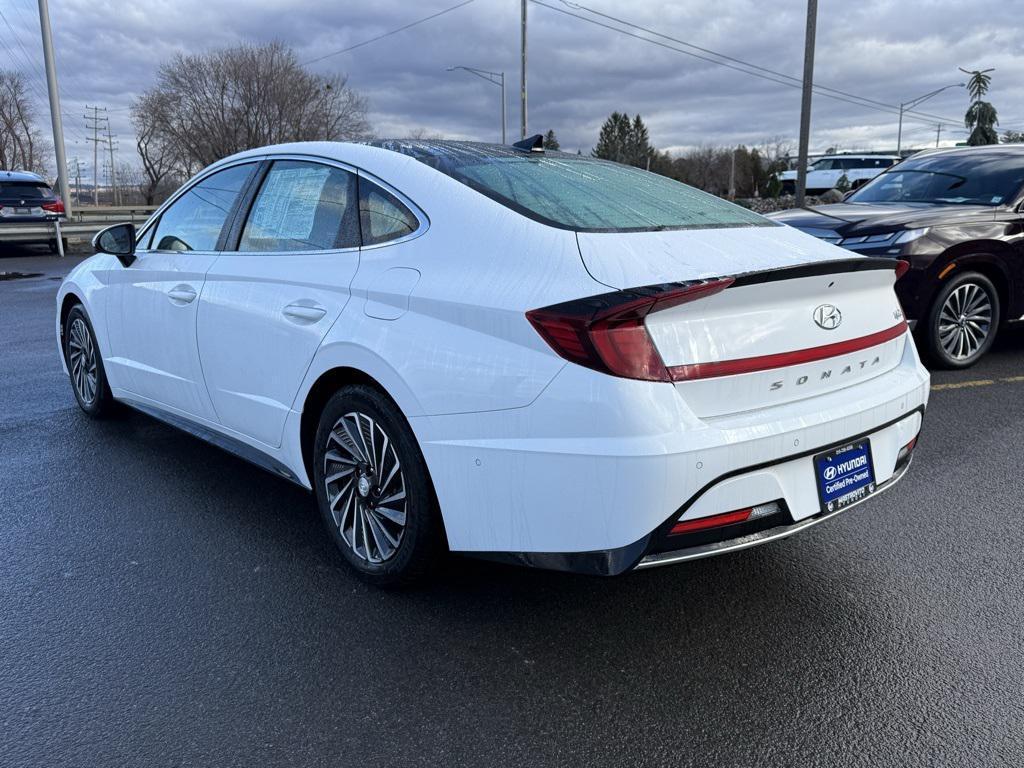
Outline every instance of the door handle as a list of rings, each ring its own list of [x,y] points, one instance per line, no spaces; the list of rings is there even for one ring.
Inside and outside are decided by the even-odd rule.
[[[195,290],[190,286],[185,284],[180,284],[169,290],[167,294],[170,300],[175,304],[182,305],[190,303],[196,298],[197,294]]]
[[[326,308],[315,304],[293,303],[288,305],[283,309],[283,313],[288,319],[301,324],[311,324],[316,322],[322,318],[326,313]]]

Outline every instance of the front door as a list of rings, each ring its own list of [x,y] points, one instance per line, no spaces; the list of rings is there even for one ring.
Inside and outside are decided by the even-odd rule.
[[[256,163],[246,163],[221,170],[207,176],[193,186],[164,211],[150,235],[148,231],[137,251],[137,258],[122,277],[121,311],[119,332],[112,334],[112,361],[124,375],[117,377],[129,392],[178,412],[211,421],[216,419],[203,379],[196,342],[196,318],[206,274],[217,258],[218,244],[237,199],[256,167]]]

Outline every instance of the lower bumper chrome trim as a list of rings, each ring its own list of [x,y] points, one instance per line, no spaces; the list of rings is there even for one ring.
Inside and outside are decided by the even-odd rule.
[[[881,492],[896,484],[906,473],[912,462],[912,458],[885,482],[877,486],[876,492],[841,509],[802,520],[787,526],[780,526],[738,538],[694,547],[686,549],[652,554],[641,559],[633,570],[638,570],[689,561],[746,549],[758,545],[785,538],[829,520],[870,499],[874,498]]]

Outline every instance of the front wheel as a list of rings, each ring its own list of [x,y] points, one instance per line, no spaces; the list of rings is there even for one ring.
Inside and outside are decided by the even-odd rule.
[[[929,356],[938,365],[945,368],[960,369],[972,366],[986,353],[993,343],[1000,321],[1000,303],[997,290],[988,278],[978,272],[966,272],[950,280],[937,296],[929,313],[925,339]]]
[[[314,488],[324,522],[346,561],[362,579],[381,585],[407,585],[423,579],[436,565],[443,550],[443,532],[432,483],[414,435],[397,406],[378,390],[360,384],[343,387],[325,405],[314,441]]]
[[[65,322],[64,338],[65,350],[65,358],[74,394],[80,408],[90,417],[101,418],[109,415],[115,409],[115,403],[106,379],[104,367],[93,328],[81,304],[77,304],[71,309]]]

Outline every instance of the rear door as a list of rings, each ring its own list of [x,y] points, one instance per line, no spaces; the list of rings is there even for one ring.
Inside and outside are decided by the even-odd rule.
[[[217,250],[240,197],[258,164],[251,161],[218,170],[191,186],[163,211],[157,223],[146,232],[133,264],[118,275],[121,295],[120,320],[111,331],[111,359],[105,363],[116,368],[115,377],[129,391],[180,412],[208,420],[215,418],[203,379],[196,342],[196,316],[207,272],[217,257]]]
[[[207,388],[219,421],[226,428],[274,447],[279,446],[293,399],[320,343],[349,300],[349,288],[359,264],[359,234],[356,172],[340,164],[306,158],[276,158],[262,170],[262,177],[252,191],[230,237],[230,248],[220,255],[207,274],[198,312],[198,348]]]

